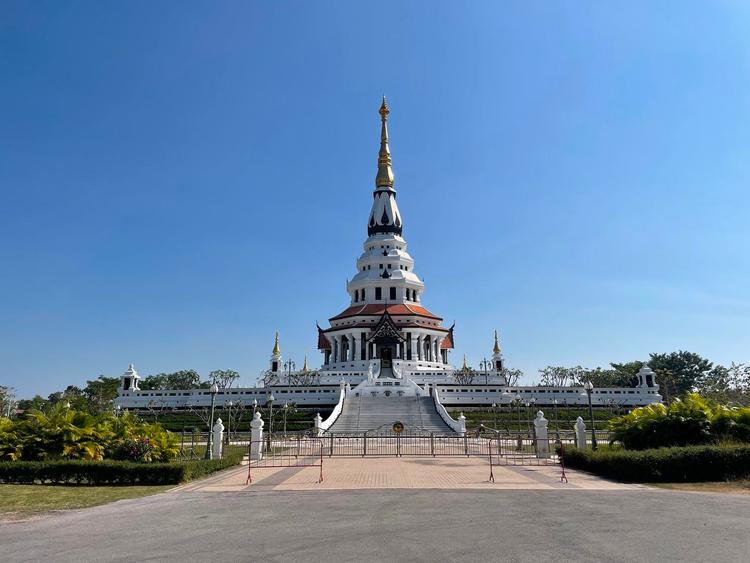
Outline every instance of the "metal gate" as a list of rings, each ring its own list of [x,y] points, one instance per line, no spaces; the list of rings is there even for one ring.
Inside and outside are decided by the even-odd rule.
[[[253,471],[265,468],[316,467],[320,468],[318,483],[323,483],[323,441],[319,439],[299,437],[295,440],[250,441],[248,448],[248,469],[246,485],[251,484]]]

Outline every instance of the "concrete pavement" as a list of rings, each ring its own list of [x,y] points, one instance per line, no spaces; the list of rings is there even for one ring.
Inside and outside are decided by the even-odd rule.
[[[750,552],[750,499],[746,496],[652,490],[616,491],[559,489],[539,490],[466,490],[387,489],[360,491],[323,491],[171,492],[48,517],[35,521],[0,526],[3,561],[276,561],[406,561],[413,562],[458,561],[746,561]]]

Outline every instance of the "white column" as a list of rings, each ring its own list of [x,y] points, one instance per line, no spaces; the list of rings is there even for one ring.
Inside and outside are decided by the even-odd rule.
[[[358,360],[359,340],[359,334],[355,333],[351,333],[352,343],[352,361]]]
[[[213,427],[212,448],[212,459],[221,459],[222,457],[223,438],[224,426],[221,419],[219,417]]]
[[[578,416],[576,420],[575,427],[575,443],[577,448],[586,448],[586,427],[582,417]]]
[[[536,453],[536,457],[540,459],[545,459],[549,457],[548,423],[544,416],[543,412],[540,409],[537,413],[534,423]]]
[[[341,336],[339,335],[335,335],[334,338],[334,363],[336,363],[340,361],[341,353]]]
[[[438,337],[436,343],[436,351],[437,349],[436,360],[438,362],[443,363],[442,355],[441,352],[441,348],[444,338],[445,337]]]
[[[260,412],[257,410],[250,424],[251,428],[250,460],[262,460],[263,440],[263,430],[264,422],[261,418]]]
[[[418,360],[422,360],[423,350],[423,335],[419,334],[417,338],[417,355],[416,359]]]
[[[323,431],[320,427],[322,422],[322,418],[320,414],[318,412],[314,418],[314,435],[317,436],[321,436],[323,432]]]

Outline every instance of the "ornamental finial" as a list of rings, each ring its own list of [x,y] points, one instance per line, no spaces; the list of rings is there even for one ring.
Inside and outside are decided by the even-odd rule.
[[[462,369],[464,370],[468,370],[468,367],[466,355],[464,353],[463,360],[463,364]]]
[[[391,166],[392,164],[388,142],[388,137],[387,120],[390,112],[385,95],[383,98],[379,111],[381,118],[381,141],[378,162],[378,170],[376,178],[376,187],[393,189],[394,181],[394,176]]]
[[[279,356],[281,354],[280,350],[279,341],[279,333],[280,332],[276,331],[275,336],[275,341],[273,350],[272,354],[275,356]]]
[[[494,340],[493,353],[498,355],[501,351],[499,344],[497,329],[494,332]]]
[[[303,365],[302,372],[307,373],[309,370],[307,361],[307,357],[305,354],[304,358],[304,362]]]

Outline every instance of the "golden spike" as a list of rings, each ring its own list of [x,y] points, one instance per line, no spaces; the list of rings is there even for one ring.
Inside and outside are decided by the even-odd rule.
[[[462,368],[463,370],[467,370],[469,369],[468,367],[466,355],[464,353],[463,360],[463,364]]]
[[[307,361],[307,357],[305,354],[303,365],[302,372],[307,373],[309,370]]]
[[[378,169],[376,179],[376,187],[393,188],[394,182],[394,175],[391,167],[392,163],[388,142],[388,136],[387,121],[390,111],[388,107],[386,99],[384,95],[379,111],[381,118],[381,141],[378,162]]]
[[[281,354],[280,350],[279,341],[279,333],[280,332],[276,331],[275,336],[275,341],[273,350],[272,354],[275,356],[279,356]]]
[[[499,344],[497,329],[494,332],[494,342],[493,353],[498,355],[501,351]]]

